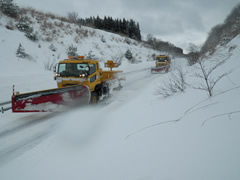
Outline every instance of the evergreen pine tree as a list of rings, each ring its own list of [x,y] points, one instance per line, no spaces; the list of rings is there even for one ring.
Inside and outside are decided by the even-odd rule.
[[[115,19],[109,16],[109,17],[104,16],[104,17],[102,20],[98,15],[97,18],[93,17],[87,18],[84,20],[85,19],[80,19],[79,22],[84,25],[94,26],[95,28],[102,29],[116,33],[120,33],[125,35],[130,38],[138,40],[141,40],[141,35],[140,31],[139,24],[132,20],[132,19],[129,21],[127,21],[124,17],[123,20]]]
[[[105,29],[106,31],[107,27],[107,18],[108,17],[104,16],[103,23],[103,29]]]
[[[96,19],[94,19],[94,25],[96,28],[101,29],[100,26],[101,28],[101,21],[98,15]]]
[[[38,32],[26,32],[25,35],[27,37],[31,40],[34,41],[38,41],[39,39],[39,37]]]
[[[114,32],[120,32],[120,22],[118,18],[116,21],[115,19],[115,23]]]
[[[30,33],[34,30],[30,27],[30,24],[25,17],[21,17],[19,20],[18,25],[17,23],[17,27],[19,30],[20,31],[28,33]]]
[[[24,47],[20,44],[22,43],[20,43],[16,53],[16,56],[20,58],[24,58],[27,57],[27,53],[26,55]]]
[[[95,55],[94,55],[92,50],[90,50],[87,55],[85,55],[87,59],[97,59]]]
[[[133,39],[137,39],[136,34],[135,36],[136,32],[136,27],[135,22],[131,19],[129,23],[128,34],[129,37]]]
[[[74,57],[78,56],[77,51],[77,47],[75,47],[72,45],[70,45],[67,50],[68,57],[69,56],[74,56]]]
[[[56,48],[52,43],[49,47],[50,50],[54,52],[58,49]]]
[[[141,42],[141,35],[139,23],[137,23],[137,27],[136,32],[137,40],[140,40]]]
[[[13,0],[0,0],[0,10],[5,14],[8,16],[15,18],[17,17],[20,11],[20,8],[15,4],[13,4]]]
[[[122,29],[122,33],[127,35],[128,29],[128,24],[126,20],[125,19],[124,17],[123,19],[121,29]]]
[[[128,49],[125,53],[125,57],[129,60],[131,61],[133,57],[132,54],[132,52]]]

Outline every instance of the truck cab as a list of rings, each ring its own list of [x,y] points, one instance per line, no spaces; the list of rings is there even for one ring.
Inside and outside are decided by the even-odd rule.
[[[155,61],[155,67],[151,68],[151,73],[160,73],[164,72],[165,73],[169,71],[171,60],[169,56],[165,55],[158,55],[160,56],[156,56]]]
[[[87,86],[91,92],[93,94],[90,96],[94,97],[95,101],[97,101],[101,97],[107,96],[110,90],[110,88],[116,88],[121,86],[120,81],[120,80],[117,75],[118,74],[123,71],[113,71],[112,68],[118,67],[117,63],[115,63],[111,60],[109,60],[105,63],[105,67],[109,68],[109,70],[107,70],[103,71],[99,66],[99,62],[97,60],[89,59],[84,59],[84,56],[80,56],[75,58],[73,57],[68,57],[70,58],[59,62],[57,66],[56,74],[55,79],[57,83],[58,88],[61,88],[69,86],[75,86],[73,85],[80,86]]]
[[[170,59],[169,56],[163,55],[159,55],[161,56],[156,56],[156,67],[161,66],[166,66],[170,63]]]
[[[99,64],[97,60],[85,59],[81,56],[77,58],[69,57],[70,58],[59,62],[57,66],[56,74],[55,79],[57,83],[58,88],[75,85],[84,85],[89,87],[90,91],[93,91],[96,85],[102,82],[101,81],[99,77],[100,77],[102,69],[99,69]]]

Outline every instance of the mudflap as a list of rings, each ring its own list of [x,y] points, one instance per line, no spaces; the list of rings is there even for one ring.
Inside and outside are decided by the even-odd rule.
[[[69,109],[69,108],[88,104],[90,103],[91,94],[89,88],[86,86],[72,86],[68,87],[51,89],[40,91],[21,94],[13,95],[12,98],[12,112],[48,112],[63,111]]]

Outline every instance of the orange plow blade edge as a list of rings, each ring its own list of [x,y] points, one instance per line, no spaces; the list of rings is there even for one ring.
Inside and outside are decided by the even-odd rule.
[[[151,72],[154,73],[160,73],[164,72],[164,73],[168,72],[169,68],[168,66],[159,66],[161,67],[157,67],[151,68]]]
[[[91,94],[88,87],[86,86],[72,86],[68,87],[51,89],[40,91],[32,92],[21,94],[13,95],[12,98],[12,112],[48,112],[63,111],[68,109],[72,107],[89,104]]]

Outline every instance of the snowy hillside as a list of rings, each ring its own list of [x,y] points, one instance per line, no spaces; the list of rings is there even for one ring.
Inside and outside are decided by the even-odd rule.
[[[77,46],[79,54],[88,54],[90,49],[102,62],[130,49],[140,62],[136,64],[130,64],[125,58],[119,68],[125,72],[126,78],[120,91],[115,91],[110,98],[96,106],[74,109],[65,113],[27,113],[15,114],[8,111],[0,115],[0,179],[9,180],[36,180],[41,179],[76,180],[83,179],[94,180],[98,179],[111,180],[155,180],[159,179],[186,180],[236,180],[240,179],[239,169],[240,165],[240,130],[240,103],[239,99],[240,91],[240,61],[240,36],[236,37],[224,47],[218,47],[214,55],[208,59],[206,66],[209,67],[214,63],[226,58],[226,62],[213,71],[213,76],[217,77],[225,72],[230,72],[218,82],[213,92],[213,96],[209,98],[206,92],[192,88],[201,84],[201,79],[195,73],[200,73],[197,64],[189,67],[185,59],[178,58],[174,59],[171,72],[164,74],[151,74],[149,68],[155,64],[150,60],[152,54],[158,53],[133,42],[128,45],[120,36],[96,30],[95,35],[87,38],[83,38],[79,44],[74,43],[73,34],[66,35],[52,42],[58,51],[52,52],[48,47],[52,44],[41,40],[37,43],[29,40],[20,32],[16,30],[8,30],[0,25],[1,38],[0,43],[1,56],[0,87],[0,102],[11,99],[12,85],[15,84],[17,89],[23,92],[56,87],[53,77],[53,73],[44,69],[44,63],[66,58],[66,50],[70,43]],[[172,76],[179,67],[186,74],[185,78],[187,85],[184,93],[180,92],[166,99],[162,98],[157,92]],[[27,53],[31,54],[32,60],[17,58],[15,54],[19,43],[23,45]],[[100,40],[102,36],[106,38],[106,44]]]
[[[78,55],[82,55],[98,59],[104,69],[103,63],[107,61],[107,60],[122,61],[122,66],[119,68],[126,67],[131,71],[132,65],[138,65],[129,63],[129,61],[124,57],[125,51],[130,50],[137,63],[146,63],[153,60],[152,57],[153,54],[159,54],[164,52],[155,51],[138,42],[122,36],[91,28],[82,26],[80,27],[74,24],[63,22],[58,19],[44,18],[37,14],[32,15],[28,13],[27,16],[32,22],[31,26],[34,30],[34,32],[38,32],[39,41],[33,41],[27,38],[24,32],[19,31],[15,26],[16,22],[12,19],[1,14],[0,33],[1,65],[0,69],[1,74],[0,81],[3,86],[0,87],[0,92],[8,88],[8,93],[1,93],[0,97],[1,101],[0,102],[10,100],[12,85],[16,85],[19,91],[24,92],[41,89],[51,88],[56,87],[56,83],[52,80],[54,75],[48,70],[54,65],[59,61],[67,58],[67,50],[71,45],[77,48]],[[25,58],[16,57],[16,53],[20,43],[28,56]],[[43,76],[47,78],[39,89],[36,85],[42,80],[38,76]],[[27,74],[31,75],[31,78],[35,80],[34,84],[31,83],[23,76]],[[148,67],[153,65],[152,62],[147,65]],[[13,29],[8,29],[9,25]]]

